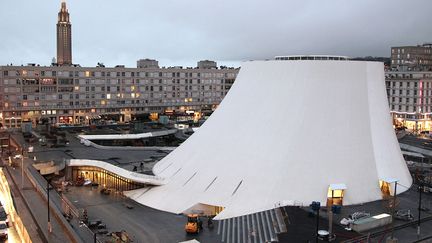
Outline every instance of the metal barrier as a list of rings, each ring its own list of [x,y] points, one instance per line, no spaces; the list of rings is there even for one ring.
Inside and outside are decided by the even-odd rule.
[[[85,238],[80,235],[78,235],[79,231],[77,232],[75,228],[66,220],[61,211],[61,199],[57,192],[53,190],[50,194],[50,202],[51,208],[54,212],[57,218],[63,225],[66,229],[71,238],[76,242],[92,242],[92,237],[91,239]],[[44,198],[47,199],[47,188],[42,185],[46,185],[47,181],[31,166],[25,170],[24,169],[25,173],[37,191],[41,193]]]

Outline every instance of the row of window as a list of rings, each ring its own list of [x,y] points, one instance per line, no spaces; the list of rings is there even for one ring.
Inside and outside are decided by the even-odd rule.
[[[33,102],[35,103],[22,102],[12,103],[10,106],[8,102],[4,104],[5,108],[12,107],[20,108],[23,107],[31,107],[34,109],[51,107],[52,108],[57,108],[70,109],[78,107],[93,107],[116,106],[126,106],[137,105],[160,104],[187,104],[193,102],[200,102],[219,103],[221,100],[221,98],[196,98],[195,100],[192,98],[179,99],[175,99],[143,100],[124,100],[108,101],[104,100],[96,101],[81,101],[69,102],[45,103]]]
[[[194,69],[185,69],[185,72],[171,72],[167,71],[163,72],[142,72],[112,71],[114,72],[106,71],[47,71],[19,70],[14,71],[6,70],[3,71],[3,76],[7,77],[10,76],[16,76],[31,77],[35,76],[48,77],[108,77],[162,77],[175,78],[173,77],[181,78],[189,77],[200,78],[198,77],[210,78],[214,77],[218,78],[230,78],[235,77],[237,73],[236,71],[228,72],[200,72],[186,71],[189,70],[196,70]]]
[[[421,106],[423,107],[401,105],[391,105],[391,111],[406,112],[431,112],[432,110],[430,106]]]
[[[60,85],[85,85],[94,84],[98,85],[113,84],[124,84],[128,85],[135,84],[177,84],[181,85],[194,84],[232,84],[234,81],[234,79],[176,79],[160,79],[156,80],[152,79],[146,79],[142,80],[136,79],[127,80],[123,79],[95,79],[61,79],[57,80],[53,78],[42,78],[44,79],[36,78],[27,78],[25,79],[4,79],[3,82],[4,85],[43,85],[56,85],[57,83]]]
[[[392,103],[394,103],[398,101],[400,103],[406,103],[417,104],[418,100],[417,98],[403,98],[399,97],[399,98],[392,97],[391,100]],[[424,99],[419,99],[420,102],[421,100],[423,104],[427,104],[432,103],[432,99],[430,98],[422,98]]]

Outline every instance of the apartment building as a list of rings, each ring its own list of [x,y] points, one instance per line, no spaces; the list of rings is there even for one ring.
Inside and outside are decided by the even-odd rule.
[[[422,45],[412,46],[407,46],[391,47],[391,66],[392,70],[396,71],[432,71],[432,43],[426,43]]]
[[[23,121],[30,121],[34,124],[38,123],[42,118],[48,119],[50,123],[89,124],[92,119],[105,115],[111,115],[115,117],[121,122],[126,122],[140,115],[149,115],[183,113],[207,112],[215,109],[227,93],[234,81],[239,70],[232,68],[201,68],[165,67],[159,68],[156,60],[144,59],[137,62],[142,67],[134,68],[128,68],[123,66],[109,67],[81,67],[77,65],[63,66],[54,65],[45,67],[33,64],[25,66],[0,66],[0,122],[7,127],[19,127]]]
[[[393,120],[393,122],[396,127],[400,127],[404,126],[413,131],[418,131],[431,130],[432,104],[432,72],[408,71],[387,71],[385,74],[387,94],[390,110]]]

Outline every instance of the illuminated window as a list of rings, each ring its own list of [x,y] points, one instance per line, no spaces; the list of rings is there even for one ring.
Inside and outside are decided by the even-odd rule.
[[[4,107],[8,108],[7,107],[10,105],[8,103],[4,103]]]
[[[74,88],[76,92],[77,91],[79,90],[79,86],[75,86]]]
[[[347,188],[345,184],[331,184],[328,189],[328,195],[327,204],[328,206],[337,205],[343,205],[343,202],[344,192],[346,189]]]
[[[101,105],[105,105],[106,103],[106,101],[105,100],[101,100]]]
[[[89,71],[85,71],[85,77],[90,77],[90,72]]]
[[[135,98],[135,93],[131,93],[131,97],[134,98]]]
[[[111,94],[108,94],[106,95],[107,99],[111,99]]]
[[[131,86],[131,91],[135,91],[135,86]]]

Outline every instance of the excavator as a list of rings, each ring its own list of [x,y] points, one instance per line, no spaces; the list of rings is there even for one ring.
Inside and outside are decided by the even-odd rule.
[[[199,218],[198,214],[189,214],[187,217],[187,222],[185,225],[185,229],[186,233],[191,234],[195,234],[200,232],[201,229],[202,231],[202,222]]]

